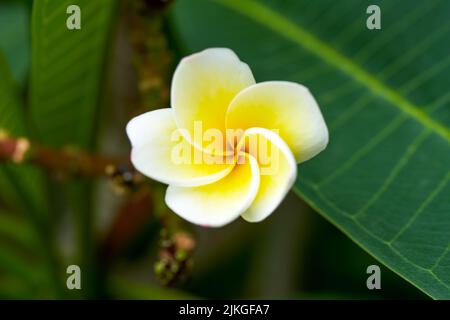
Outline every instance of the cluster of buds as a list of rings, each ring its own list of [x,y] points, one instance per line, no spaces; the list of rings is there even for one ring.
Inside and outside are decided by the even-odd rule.
[[[138,87],[140,104],[139,109],[148,110],[150,106],[168,105],[169,101],[169,86],[170,80],[169,75],[172,68],[172,63],[173,55],[169,49],[169,45],[164,32],[164,25],[165,21],[162,13],[170,4],[172,0],[135,0],[129,2],[128,19],[128,24],[129,36],[133,51],[133,60],[137,74]]]
[[[167,229],[163,229],[161,232],[159,258],[154,267],[156,276],[164,286],[171,286],[184,281],[188,277],[193,266],[192,254],[195,247],[195,241],[192,236],[184,232],[176,232],[171,235]]]

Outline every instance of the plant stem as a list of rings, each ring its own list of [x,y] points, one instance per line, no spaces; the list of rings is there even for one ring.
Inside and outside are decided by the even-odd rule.
[[[142,180],[142,176],[137,172],[128,160],[117,158],[113,158],[90,154],[84,151],[70,148],[66,148],[59,150],[48,148],[31,142],[25,138],[18,138],[10,137],[4,134],[0,134],[0,161],[10,161],[16,163],[31,163],[63,175],[68,175],[88,177],[99,177],[106,176],[112,178],[116,178],[120,175],[127,182],[138,182]]]

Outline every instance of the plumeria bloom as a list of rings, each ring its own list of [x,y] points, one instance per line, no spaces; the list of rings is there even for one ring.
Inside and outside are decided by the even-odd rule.
[[[295,181],[297,174],[297,164],[312,158],[324,149],[328,142],[328,130],[316,101],[307,88],[299,84],[282,81],[273,81],[256,83],[249,67],[239,59],[232,50],[223,48],[211,48],[182,59],[173,76],[171,91],[171,108],[161,109],[145,113],[131,120],[127,126],[127,133],[132,144],[131,160],[136,169],[148,177],[169,185],[165,197],[166,204],[182,218],[199,225],[219,227],[231,222],[240,216],[250,222],[258,222],[269,216],[283,200]]]

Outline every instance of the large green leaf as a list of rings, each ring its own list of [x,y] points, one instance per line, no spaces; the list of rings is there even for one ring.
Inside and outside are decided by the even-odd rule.
[[[43,261],[39,245],[39,239],[29,220],[20,217],[16,214],[11,213],[0,210],[0,296],[7,290],[5,282],[5,278],[10,280],[14,279],[31,290],[35,290],[48,289],[50,285],[49,281],[48,272],[46,272],[46,266]],[[28,293],[29,298],[33,293]],[[28,296],[22,296],[23,299]]]
[[[36,229],[35,231],[27,220],[16,214],[7,213],[0,209],[0,239],[6,239],[14,242],[24,247],[29,248],[35,251],[40,248],[37,245]]]
[[[44,250],[50,251],[45,240],[48,233],[46,226],[48,207],[46,190],[42,175],[37,169],[30,166],[1,163],[0,168],[0,198],[1,204],[13,208],[26,214],[27,219],[18,220],[17,216],[7,215],[0,211],[0,296],[10,297],[5,293],[7,281],[13,278],[30,286],[42,285],[51,279],[50,275],[54,271],[48,266],[53,262],[49,260],[45,265],[41,263],[37,269],[36,258],[30,261],[27,257],[22,256],[17,248],[9,246],[3,242],[7,239],[27,248],[28,252],[40,257]],[[21,136],[26,134],[25,121],[16,93],[11,74],[4,58],[0,52],[0,129],[14,136]],[[42,238],[36,236],[36,231],[44,234]]]
[[[367,30],[366,25],[366,9],[373,1],[354,0],[338,1],[332,0],[310,1],[259,1],[249,0],[186,1],[179,0],[172,14],[172,27],[184,54],[215,46],[223,46],[233,48],[242,59],[250,64],[257,80],[288,80],[303,83],[310,88],[321,106],[330,130],[330,144],[324,153],[299,167],[299,176],[295,189],[309,204],[380,261],[434,298],[450,298],[450,129],[450,55],[450,1],[376,1],[381,8],[382,30]]]
[[[92,150],[96,141],[95,135],[103,91],[105,85],[104,77],[109,53],[109,47],[117,4],[117,0],[35,0],[33,4],[32,48],[31,114],[40,141],[50,146],[59,147],[70,145]],[[81,268],[85,270],[86,285],[82,293],[89,297],[95,296],[95,268],[93,264],[95,246],[92,245],[94,239],[93,216],[91,210],[91,187],[86,181],[76,180],[64,186],[76,217],[78,249]],[[68,18],[67,9],[70,5],[77,5],[81,13],[81,30],[68,30],[66,23]]]
[[[62,0],[35,0],[33,4],[32,43],[32,60],[31,107],[32,117],[41,141],[52,146],[60,146],[69,144],[81,147],[92,147],[95,141],[93,137],[100,104],[105,62],[107,55],[108,43],[116,4],[116,0]],[[81,11],[81,30],[68,30],[66,22],[70,15],[66,13],[69,5],[78,5]]]
[[[46,213],[47,206],[45,188],[43,188],[43,180],[41,174],[36,169],[29,166],[21,165],[20,167],[16,165],[4,163],[0,165],[0,197],[2,201],[13,207],[18,207],[29,212],[31,216],[39,219]],[[9,134],[18,137],[26,135],[25,120],[22,110],[17,97],[17,93],[13,83],[12,77],[6,62],[0,52],[0,129],[5,131]],[[41,216],[39,218],[35,215]]]
[[[8,61],[15,80],[20,84],[24,83],[29,68],[30,52],[29,21],[29,10],[25,1],[17,0],[4,0],[0,2],[0,48],[5,55]]]

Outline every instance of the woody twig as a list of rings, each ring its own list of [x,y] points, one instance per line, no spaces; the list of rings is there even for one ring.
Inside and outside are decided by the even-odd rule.
[[[0,131],[0,162],[10,162],[18,164],[25,163],[30,163],[49,170],[60,175],[67,176],[98,177],[104,177],[112,179],[117,185],[121,185],[125,187],[131,187],[140,183],[144,178],[136,171],[128,159],[108,157],[91,154],[82,150],[68,147],[60,149],[53,149],[35,143],[24,137],[13,137],[9,135],[4,131]]]

